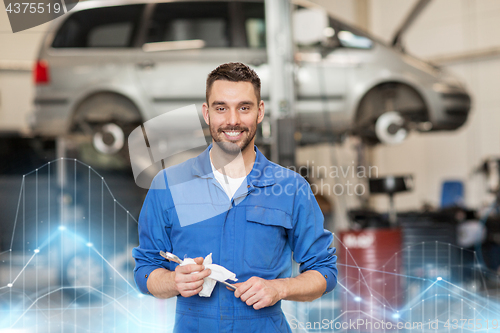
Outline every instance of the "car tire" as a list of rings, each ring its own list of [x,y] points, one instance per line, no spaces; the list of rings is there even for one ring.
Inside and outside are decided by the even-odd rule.
[[[107,267],[101,263],[104,261],[96,255],[85,252],[77,252],[64,260],[61,274],[64,291],[65,296],[76,302],[83,303],[90,303],[103,298],[105,283],[109,278],[109,272]]]
[[[360,101],[354,123],[354,127],[353,134],[358,135],[367,145],[372,145],[384,143],[376,132],[376,123],[387,114],[397,113],[408,122],[418,124],[428,122],[428,117],[427,108],[423,99],[415,89],[405,84],[394,82],[387,82],[374,87],[367,92]]]
[[[71,133],[75,135],[83,136],[83,146],[80,157],[85,162],[93,166],[108,169],[118,169],[131,166],[128,152],[127,141],[128,136],[135,128],[141,124],[142,119],[138,110],[131,101],[121,96],[112,94],[99,94],[91,97],[84,101],[77,109],[73,118],[73,123]]]

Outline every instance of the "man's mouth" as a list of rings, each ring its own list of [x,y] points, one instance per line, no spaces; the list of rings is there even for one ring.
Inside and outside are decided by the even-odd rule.
[[[242,135],[243,131],[223,131],[223,132],[228,139],[231,140],[235,140],[239,139]]]

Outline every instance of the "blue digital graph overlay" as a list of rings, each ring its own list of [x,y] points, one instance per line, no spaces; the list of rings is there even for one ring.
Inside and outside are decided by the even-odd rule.
[[[14,220],[7,226],[8,236],[0,254],[0,332],[172,332],[175,313],[175,299],[161,300],[140,294],[133,280],[133,261],[130,250],[137,245],[137,212],[130,212],[125,205],[117,200],[111,191],[121,191],[119,180],[114,182],[112,176],[103,177],[90,166],[75,159],[61,158],[46,164],[19,179],[19,192],[10,194],[18,199]],[[461,248],[449,243],[434,241],[404,243],[387,258],[360,259],[340,235],[334,234],[338,258],[338,284],[334,291],[313,302],[283,302],[284,312],[294,332],[380,332],[384,331],[417,332],[493,332],[500,330],[500,280],[497,274],[482,266],[474,251]],[[298,265],[293,269],[298,275]],[[402,328],[394,328],[399,322]]]
[[[137,220],[113,195],[107,181],[90,166],[74,159],[62,158],[46,164],[22,177],[19,192],[11,195],[18,196],[16,212],[6,250],[0,253],[0,332],[107,332],[111,331],[122,332],[161,332],[173,328],[173,314],[168,309],[173,301],[163,302],[140,294],[134,283],[132,274],[134,263],[131,255],[132,247],[137,246]],[[120,181],[116,179],[114,187],[120,189]]]

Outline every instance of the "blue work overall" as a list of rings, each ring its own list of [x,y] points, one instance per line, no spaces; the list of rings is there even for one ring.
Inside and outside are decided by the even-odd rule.
[[[214,177],[209,156],[210,146],[198,156],[161,172],[156,176],[145,200],[139,219],[139,246],[133,250],[136,266],[134,272],[135,280],[141,292],[148,294],[147,279],[152,271],[160,267],[175,271],[176,264],[165,260],[159,254],[160,250],[171,252],[182,258],[204,257],[212,252],[213,263],[221,265],[235,273],[239,283],[255,276],[268,280],[291,277],[292,257],[300,266],[300,272],[315,270],[321,273],[326,280],[326,292],[332,291],[337,282],[337,274],[335,250],[332,246],[333,234],[323,229],[323,216],[308,183],[298,174],[267,160],[255,146],[256,159],[252,170],[231,200]],[[176,316],[174,331],[185,333],[193,332],[214,333],[230,332],[234,333],[255,332],[292,332],[278,302],[273,306],[256,310],[242,301],[223,285],[218,283],[210,297],[193,296],[188,298],[177,296]]]

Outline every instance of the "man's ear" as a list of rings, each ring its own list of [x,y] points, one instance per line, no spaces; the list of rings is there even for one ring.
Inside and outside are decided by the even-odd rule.
[[[259,104],[258,112],[258,116],[257,123],[261,123],[264,118],[265,111],[264,102],[262,99]]]
[[[209,123],[209,114],[208,105],[207,103],[203,103],[202,107],[202,111],[203,117],[207,125],[211,125]]]

